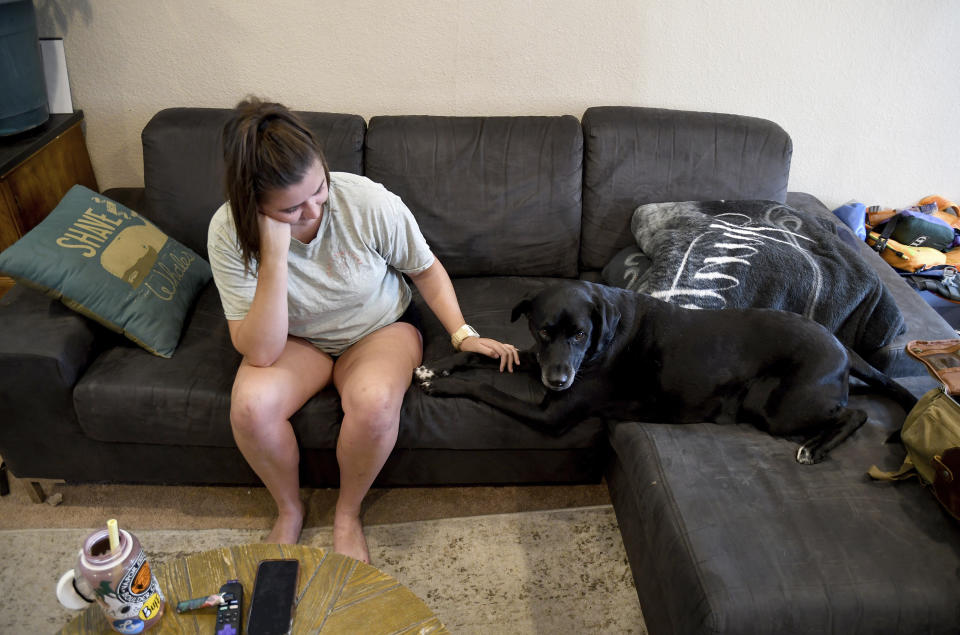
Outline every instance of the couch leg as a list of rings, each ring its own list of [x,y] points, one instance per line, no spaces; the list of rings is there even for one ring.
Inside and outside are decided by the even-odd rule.
[[[8,495],[10,491],[9,484],[8,470],[5,462],[0,461],[0,496],[4,496]]]
[[[35,503],[43,503],[46,499],[46,495],[41,484],[36,481],[24,481],[27,492],[31,500]]]

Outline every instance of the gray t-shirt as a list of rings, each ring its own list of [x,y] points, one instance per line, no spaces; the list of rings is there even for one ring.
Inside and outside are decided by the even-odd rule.
[[[325,352],[338,354],[369,333],[393,322],[406,310],[411,298],[411,290],[401,275],[421,272],[433,264],[434,258],[411,212],[401,200],[381,185],[361,176],[335,172],[330,175],[329,196],[316,237],[307,245],[292,237],[288,258],[288,333],[306,339]],[[224,203],[214,215],[208,228],[208,256],[227,320],[239,320],[246,317],[255,294],[257,262],[252,263],[252,273],[245,272],[229,203]]]

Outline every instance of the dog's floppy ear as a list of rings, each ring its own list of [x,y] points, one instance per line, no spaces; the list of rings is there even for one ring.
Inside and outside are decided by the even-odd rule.
[[[598,293],[593,296],[593,304],[592,319],[594,331],[594,338],[593,353],[598,353],[606,349],[615,336],[616,330],[621,317],[621,313],[615,304],[602,294]]]
[[[521,315],[529,315],[532,307],[532,303],[530,298],[525,298],[518,303],[513,309],[511,315],[511,322],[517,321]]]

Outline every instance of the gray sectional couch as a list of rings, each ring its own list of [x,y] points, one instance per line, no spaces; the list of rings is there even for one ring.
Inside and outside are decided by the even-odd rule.
[[[897,464],[903,450],[882,441],[903,419],[903,411],[885,398],[860,391],[852,399],[870,412],[871,421],[820,464],[804,467],[793,460],[795,445],[745,426],[687,425],[586,420],[561,437],[547,436],[470,399],[433,399],[412,385],[405,399],[397,445],[376,484],[382,486],[525,483],[608,483],[649,633],[954,633],[960,624],[960,529],[918,484],[871,483],[865,473],[871,464]],[[523,322],[509,322],[516,301],[562,277],[600,281],[602,268],[633,239],[628,224],[637,205],[663,201],[758,199],[784,201],[804,214],[834,218],[814,196],[787,191],[792,145],[788,134],[773,122],[740,116],[627,107],[599,107],[576,117],[496,117],[378,116],[302,113],[325,146],[332,170],[365,174],[404,198],[432,247],[452,276],[465,318],[483,334],[525,346],[531,338]],[[200,292],[173,358],[158,358],[48,298],[19,284],[0,301],[0,453],[13,473],[24,480],[47,478],[101,482],[250,484],[257,481],[232,441],[228,418],[230,389],[239,358],[231,344],[213,283]],[[178,108],[160,111],[142,131],[145,187],[105,191],[205,257],[207,221],[221,202],[219,132],[227,110]],[[918,393],[928,386],[922,367],[902,354],[906,340],[954,337],[954,331],[870,249],[859,243],[856,253],[877,271],[904,315],[907,331],[880,349],[860,352]],[[292,420],[302,448],[301,475],[304,486],[329,486],[337,483],[335,445],[341,412],[333,389],[312,398]],[[423,306],[425,360],[451,353],[449,337]],[[506,390],[537,393],[516,376],[489,375]]]

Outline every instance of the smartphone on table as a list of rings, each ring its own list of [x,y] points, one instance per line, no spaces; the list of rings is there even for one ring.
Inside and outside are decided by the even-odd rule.
[[[251,635],[282,635],[291,631],[298,579],[299,561],[295,559],[270,559],[261,561],[258,565],[247,622],[247,632]]]

